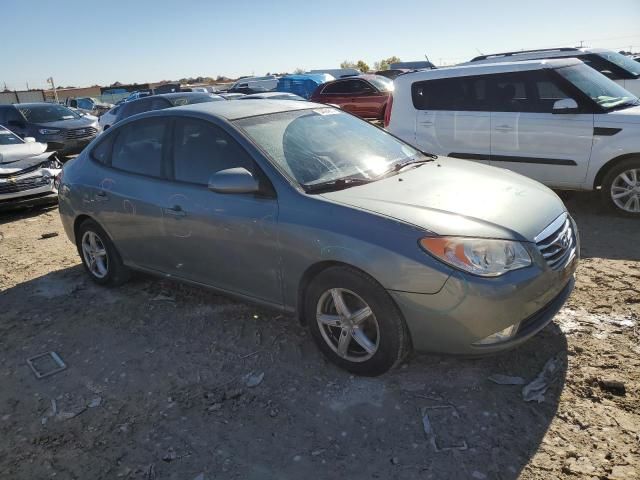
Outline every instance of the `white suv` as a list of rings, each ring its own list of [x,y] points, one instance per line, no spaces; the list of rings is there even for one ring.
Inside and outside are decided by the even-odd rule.
[[[606,201],[623,212],[640,218],[640,101],[632,94],[577,59],[560,59],[462,66],[410,73],[396,78],[393,102],[385,122],[390,132],[424,151],[453,157],[473,160],[512,170],[558,189],[587,190],[602,188]]]
[[[530,50],[483,55],[474,58],[467,64],[510,62],[538,59],[567,58],[577,58],[589,66],[613,80],[635,95],[640,97],[640,64],[631,57],[623,55],[617,52],[600,48],[557,48],[549,49]]]

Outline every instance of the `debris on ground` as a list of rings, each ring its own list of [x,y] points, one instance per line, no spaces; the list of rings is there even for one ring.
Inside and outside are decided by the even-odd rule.
[[[626,390],[625,383],[616,379],[612,378],[603,378],[598,380],[598,384],[602,390],[618,396],[626,396]]]
[[[252,373],[247,376],[246,381],[245,383],[247,387],[252,388],[258,386],[263,381],[264,377],[264,372],[263,372],[256,374]]]
[[[522,385],[526,382],[524,378],[517,376],[511,376],[499,374],[493,374],[487,378],[492,382],[501,385]]]
[[[523,387],[522,392],[523,399],[527,402],[536,401],[539,403],[544,402],[545,398],[544,395],[552,383],[556,381],[560,376],[562,363],[560,359],[559,355],[555,355],[546,362],[542,370],[536,378],[531,382]]]
[[[153,299],[152,297],[151,301],[158,301],[175,302],[175,297],[170,296],[162,294],[157,294]]]
[[[102,402],[102,398],[100,397],[96,397],[92,399],[87,405],[88,408],[95,408],[100,406]]]
[[[168,463],[177,459],[178,458],[177,454],[173,448],[174,447],[170,447],[164,455],[163,454],[162,460]]]
[[[46,239],[56,237],[59,235],[57,232],[47,232],[49,233],[45,233],[41,234],[41,239]]]

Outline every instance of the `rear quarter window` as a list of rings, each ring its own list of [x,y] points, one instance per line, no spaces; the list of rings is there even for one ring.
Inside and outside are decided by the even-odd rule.
[[[411,85],[413,106],[418,110],[472,111],[489,111],[487,95],[486,78],[482,76],[469,77],[459,77],[429,80],[415,82]]]

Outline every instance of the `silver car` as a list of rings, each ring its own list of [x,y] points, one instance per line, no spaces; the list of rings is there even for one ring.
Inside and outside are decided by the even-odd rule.
[[[131,269],[172,277],[296,315],[309,329],[319,348],[336,364],[356,374],[378,375],[397,364],[412,350],[478,355],[509,349],[527,340],[549,323],[572,291],[579,250],[577,228],[559,198],[544,185],[508,171],[466,161],[439,157],[420,152],[380,129],[340,110],[313,103],[265,99],[197,104],[136,115],[111,128],[63,169],[59,197],[61,218],[69,238],[75,243],[88,274],[100,285],[119,285]]]

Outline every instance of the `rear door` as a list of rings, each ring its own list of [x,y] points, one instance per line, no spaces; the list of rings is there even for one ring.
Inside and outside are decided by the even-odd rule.
[[[552,186],[563,187],[579,187],[586,177],[593,139],[593,113],[553,113],[553,104],[558,100],[572,97],[572,93],[557,78],[555,73],[547,70],[537,70],[491,75],[489,81],[492,100],[491,127],[491,165],[509,169]],[[581,99],[576,96],[575,101],[580,105]]]
[[[412,100],[416,111],[416,143],[422,150],[438,154],[488,163],[490,154],[490,113],[488,109],[485,77],[481,76],[469,76],[419,81],[412,84]]]
[[[251,194],[219,194],[208,189],[208,181],[214,173],[225,169],[243,167],[262,179],[261,172],[248,153],[222,128],[204,120],[181,117],[175,119],[173,139],[173,163],[172,174],[174,184],[171,195],[165,197],[163,222],[172,258],[170,273],[197,282],[278,304],[283,303],[279,271],[280,259],[277,236],[278,203],[276,197]]]
[[[164,199],[173,193],[173,184],[167,180],[166,148],[169,132],[167,120],[160,118],[149,118],[132,122],[120,128],[107,137],[93,149],[92,155],[98,164],[95,173],[99,179],[92,184],[99,185],[88,194],[89,203],[93,205],[98,222],[105,227],[126,262],[145,268],[166,272],[168,247],[163,225],[163,213]]]

